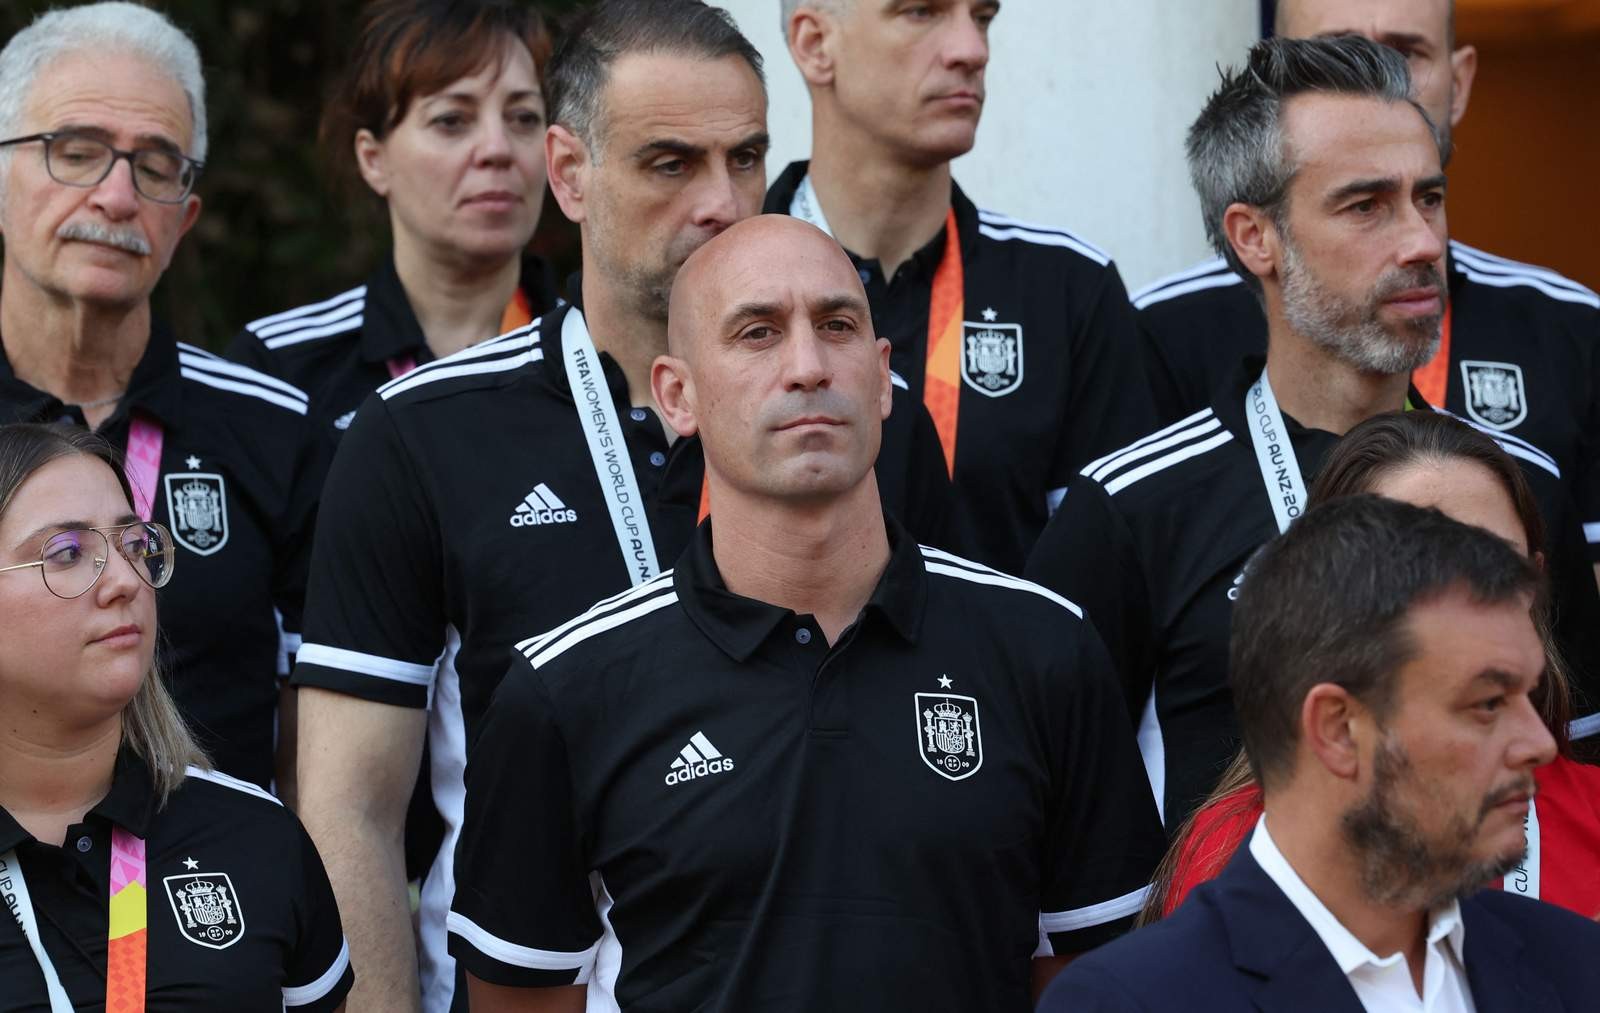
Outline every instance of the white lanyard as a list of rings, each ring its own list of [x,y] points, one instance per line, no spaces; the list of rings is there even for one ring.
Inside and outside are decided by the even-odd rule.
[[[606,500],[617,542],[629,570],[630,582],[635,587],[659,573],[652,534],[615,405],[598,354],[578,306],[571,307],[564,318],[561,339],[564,366],[598,480]]]
[[[818,203],[815,192],[808,175],[802,179],[792,200],[789,212],[791,216],[806,222],[820,229],[831,237],[833,233]]]
[[[1530,798],[1525,822],[1526,852],[1521,862],[1505,875],[1503,882],[1503,890],[1536,899],[1540,897],[1541,861],[1540,849],[1541,845],[1539,823],[1534,800]]]
[[[1287,530],[1291,522],[1303,512],[1306,498],[1304,480],[1281,412],[1264,368],[1259,380],[1247,391],[1244,404],[1246,421],[1255,450],[1262,478],[1280,533]]]
[[[73,1013],[73,1007],[52,962],[43,947],[28,890],[15,850],[0,855],[0,893],[28,942],[44,976],[52,1013]]]

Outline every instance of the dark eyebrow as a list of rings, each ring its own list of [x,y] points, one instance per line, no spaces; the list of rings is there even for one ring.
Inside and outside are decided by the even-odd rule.
[[[848,293],[841,293],[827,296],[812,302],[813,312],[820,315],[848,311],[861,316],[870,316],[870,310],[867,303],[861,298]]]
[[[743,322],[750,319],[775,316],[782,312],[782,306],[777,303],[768,302],[764,303],[749,302],[737,305],[724,316],[722,326],[724,332],[730,331]]]
[[[1447,178],[1445,174],[1441,173],[1436,175],[1417,180],[1413,187],[1413,192],[1419,192],[1437,189],[1447,189]]]
[[[1487,682],[1504,691],[1512,691],[1522,680],[1521,676],[1495,668],[1490,668],[1481,671],[1473,677],[1473,683]]]
[[[747,148],[756,148],[765,149],[770,147],[770,136],[768,132],[763,130],[752,134],[732,146],[732,150],[739,150]]]
[[[692,159],[704,156],[707,152],[704,147],[669,138],[649,140],[634,151],[632,156],[635,160],[643,161],[657,154],[672,154],[685,159]]]

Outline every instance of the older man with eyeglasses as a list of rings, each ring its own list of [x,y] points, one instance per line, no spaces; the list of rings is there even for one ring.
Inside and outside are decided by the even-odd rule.
[[[92,428],[126,451],[126,468],[142,519],[166,525],[185,577],[161,593],[166,656],[180,707],[221,770],[266,786],[273,781],[275,749],[293,764],[286,743],[277,743],[280,682],[299,623],[316,490],[328,448],[313,440],[306,424],[307,396],[295,387],[179,342],[151,313],[150,295],[201,209],[195,189],[207,152],[204,82],[193,41],[161,15],[132,3],[99,3],[45,13],[0,50],[0,233],[5,238],[0,293],[0,422],[58,422]]]

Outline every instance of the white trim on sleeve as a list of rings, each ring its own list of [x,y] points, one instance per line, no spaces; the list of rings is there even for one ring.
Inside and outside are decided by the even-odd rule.
[[[459,912],[451,911],[446,918],[448,931],[460,937],[486,956],[505,964],[534,970],[555,971],[574,971],[577,975],[577,984],[586,984],[600,945],[599,939],[585,951],[573,952],[547,951],[515,944],[495,936]]]
[[[426,687],[431,685],[436,669],[435,663],[417,664],[315,643],[304,643],[296,654],[297,664],[312,664]]]
[[[1120,897],[1085,907],[1061,912],[1048,912],[1040,914],[1040,926],[1046,933],[1061,933],[1091,927],[1135,914],[1142,908],[1147,898],[1150,888],[1146,886]]]
[[[341,949],[330,967],[319,977],[304,986],[282,987],[282,1001],[285,1008],[309,1005],[325,997],[339,982],[350,965],[348,942],[342,936]]]

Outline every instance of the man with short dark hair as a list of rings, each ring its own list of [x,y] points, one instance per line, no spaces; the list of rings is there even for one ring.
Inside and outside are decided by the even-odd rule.
[[[949,162],[973,148],[984,101],[990,25],[1001,9],[998,0],[943,0],[931,4],[874,0],[783,0],[782,9],[789,52],[806,81],[812,104],[812,158],[787,167],[768,192],[765,211],[796,215],[832,234],[852,256],[869,295],[877,331],[891,342],[893,367],[933,415],[954,487],[956,522],[964,551],[1007,572],[1018,572],[1075,470],[1094,456],[1133,438],[1154,422],[1133,319],[1120,277],[1108,254],[1070,233],[978,208],[953,181]]]
[[[454,887],[452,857],[460,824],[465,751],[505,670],[506,651],[531,628],[554,625],[597,599],[651,579],[686,545],[703,508],[700,446],[666,428],[650,391],[650,364],[667,342],[667,294],[677,269],[694,249],[759,208],[764,177],[766,99],[759,56],[723,11],[695,0],[607,0],[583,12],[548,70],[552,120],[545,146],[553,194],[582,234],[583,273],[568,288],[571,302],[530,325],[420,368],[382,387],[358,410],[328,484],[317,537],[306,643],[295,671],[303,709],[303,816],[326,859],[362,978],[350,1001],[352,1011],[415,1009],[420,972],[423,1007],[431,1012],[464,1007],[468,997],[446,948],[445,918]],[[427,736],[433,797],[447,828],[443,846],[423,883],[417,944],[412,937],[400,834]],[[911,494],[914,452],[902,450],[884,493],[896,511],[938,497]],[[890,428],[910,445],[916,414],[903,410]],[[936,463],[918,472],[946,482]],[[931,436],[921,460],[938,455]]]
[[[671,571],[521,644],[472,750],[451,925],[451,950],[471,974],[474,1006],[493,998],[495,1010],[583,1010],[611,1010],[791,1013],[908,1010],[1029,1011],[1033,982],[1128,927],[1163,840],[1107,658],[1078,608],[1046,590],[916,542],[882,510],[873,469],[890,400],[889,342],[875,336],[865,292],[848,258],[824,232],[784,215],[739,223],[689,257],[671,292],[670,351],[653,365],[655,399],[679,436],[699,435],[715,510]]]
[[[1451,239],[1446,252],[1447,315],[1441,329],[1440,351],[1413,371],[1413,381],[1429,402],[1495,431],[1522,438],[1547,451],[1556,461],[1581,513],[1589,560],[1600,568],[1600,295],[1550,270],[1513,261]],[[1266,348],[1266,320],[1243,275],[1220,256],[1155,282],[1133,294],[1158,411],[1167,419],[1177,419],[1205,406],[1241,359]],[[1453,0],[1278,0],[1275,31],[1285,38],[1309,38],[1356,32],[1401,53],[1408,63],[1415,96],[1443,136],[1448,165],[1451,130],[1464,117],[1478,64],[1478,51],[1455,37]]]
[[[1251,554],[1303,510],[1310,480],[1336,438],[1371,415],[1402,408],[1429,409],[1408,378],[1436,350],[1444,308],[1445,192],[1440,136],[1413,98],[1405,62],[1393,51],[1357,36],[1311,40],[1270,39],[1252,48],[1246,66],[1226,73],[1188,134],[1190,168],[1214,242],[1260,295],[1269,324],[1268,356],[1243,360],[1208,407],[1087,465],[1039,542],[1027,576],[1086,606],[1119,666],[1166,823],[1174,828],[1209,791],[1238,746],[1226,678],[1228,616]],[[1584,685],[1592,687],[1600,603],[1557,466],[1543,452],[1513,437],[1497,435],[1500,445],[1520,461],[1550,530],[1560,639]]]
[[[1314,509],[1262,552],[1243,585],[1234,616],[1231,679],[1246,747],[1264,794],[1265,814],[1219,878],[1198,888],[1173,916],[1074,963],[1043,998],[1041,1011],[1396,1011],[1589,1010],[1600,991],[1600,925],[1554,906],[1484,886],[1520,862],[1534,769],[1555,757],[1555,744],[1531,699],[1548,662],[1531,614],[1541,575],[1516,549],[1491,533],[1398,501],[1362,496],[1335,500]]]

